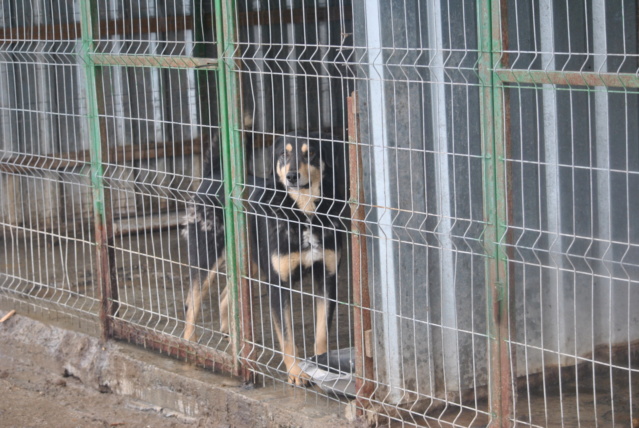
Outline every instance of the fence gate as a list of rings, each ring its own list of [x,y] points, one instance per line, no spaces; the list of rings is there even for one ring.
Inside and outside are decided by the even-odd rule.
[[[332,198],[352,208],[331,220],[349,228],[338,271],[333,326],[314,322],[323,312],[316,275],[308,275],[286,290],[298,356],[309,372],[316,365],[314,337],[326,335],[331,356],[341,356],[342,362],[308,387],[295,387],[297,392],[348,405],[353,414],[383,423],[414,426],[629,426],[639,426],[639,191],[639,5],[635,1],[392,0],[0,0],[0,305],[63,313],[89,328],[97,327],[104,339],[123,339],[269,387],[284,387],[288,378],[277,336],[282,334],[269,312],[270,277],[251,266],[249,246],[252,231],[249,199],[273,176],[274,140],[294,130],[321,131],[321,143],[349,161],[337,173],[349,196]],[[223,199],[225,262],[203,295],[191,341],[185,338],[189,285],[203,273],[189,263],[189,246],[179,231],[193,208],[208,206]],[[209,161],[220,170],[219,193],[202,198],[197,192]],[[306,220],[288,222],[283,233],[300,229]],[[201,222],[212,230],[213,219],[201,217]]]

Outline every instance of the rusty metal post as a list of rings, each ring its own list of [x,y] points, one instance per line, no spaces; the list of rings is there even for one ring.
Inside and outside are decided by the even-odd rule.
[[[478,3],[479,54],[478,69],[480,84],[480,93],[482,136],[482,152],[484,159],[484,215],[486,223],[484,242],[487,254],[486,269],[486,284],[487,318],[489,345],[489,399],[492,418],[491,427],[510,427],[513,409],[513,389],[509,341],[511,330],[510,308],[512,296],[507,245],[509,220],[511,212],[509,199],[511,196],[507,161],[509,154],[508,106],[506,92],[500,82],[495,70],[502,67],[507,58],[504,54],[506,43],[506,0],[485,0]]]
[[[94,62],[92,56],[94,52],[94,38],[98,37],[97,14],[97,1],[84,1],[80,3],[81,9],[81,44],[80,61],[84,67],[86,80],[87,116],[89,130],[91,163],[91,180],[93,191],[95,238],[98,277],[101,294],[101,304],[99,314],[102,340],[106,340],[112,337],[112,320],[118,309],[117,282],[114,267],[114,260],[112,216],[109,191],[105,188],[103,178],[103,155],[108,152],[108,143],[106,137],[105,126],[99,115],[100,106],[104,106],[101,79],[101,71]]]
[[[348,114],[350,197],[352,228],[351,241],[352,253],[353,291],[354,319],[355,361],[356,376],[355,385],[357,391],[356,395],[357,415],[362,416],[364,408],[370,405],[370,400],[374,391],[374,373],[373,360],[370,349],[370,337],[372,330],[368,281],[368,262],[364,205],[364,194],[362,172],[361,146],[358,140],[359,136],[359,127],[357,102],[357,93],[353,92],[347,100]]]

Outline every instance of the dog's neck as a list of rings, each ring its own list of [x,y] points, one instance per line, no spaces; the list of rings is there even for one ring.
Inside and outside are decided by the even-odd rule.
[[[308,188],[299,188],[297,189],[287,188],[287,193],[295,202],[298,208],[303,211],[309,216],[315,215],[317,207],[317,202],[321,195],[321,182],[317,182],[313,183]]]

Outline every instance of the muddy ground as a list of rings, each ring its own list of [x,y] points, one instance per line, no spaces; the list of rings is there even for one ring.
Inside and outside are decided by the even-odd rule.
[[[91,385],[86,385],[84,381],[61,368],[57,369],[41,359],[49,359],[49,355],[38,355],[33,348],[18,341],[2,342],[0,349],[0,427],[153,427],[162,428],[166,427],[201,426],[201,421],[136,400],[111,393],[105,388],[101,390]]]
[[[104,343],[95,337],[76,330],[72,322],[32,313],[25,316],[20,312],[0,325],[0,427],[205,427],[302,427],[317,428],[354,426],[345,417],[345,406],[339,402],[315,395],[305,388],[293,388],[283,384],[278,388],[247,388],[240,379],[202,369],[190,364],[125,343],[111,340]],[[0,318],[6,313],[7,301],[0,300]]]

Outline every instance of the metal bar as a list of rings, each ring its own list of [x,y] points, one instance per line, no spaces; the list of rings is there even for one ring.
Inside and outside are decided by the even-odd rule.
[[[352,18],[351,8],[347,8],[343,10],[338,6],[332,7],[304,8],[293,9],[291,13],[282,14],[280,10],[276,8],[269,10],[258,11],[240,12],[238,21],[242,26],[269,25],[292,23],[324,21],[332,21],[342,19],[348,20]],[[131,19],[112,19],[99,21],[94,28],[99,28],[99,34],[103,37],[118,35],[123,35],[127,36],[152,33],[174,32],[194,29],[193,17],[189,15],[183,16],[178,15],[170,17],[137,18]],[[63,40],[73,40],[81,37],[82,26],[75,22],[71,23],[9,28],[0,28],[0,41]],[[203,14],[203,22],[210,22],[215,18],[210,14]]]
[[[168,355],[216,371],[225,372],[231,372],[233,368],[233,357],[225,353],[187,341],[179,341],[173,336],[159,333],[147,328],[114,318],[112,325],[114,336],[127,341],[144,347],[150,349],[159,351]]]
[[[367,250],[364,202],[363,167],[359,138],[359,118],[357,108],[357,93],[353,92],[347,100],[348,106],[348,122],[349,154],[351,208],[352,230],[351,240],[352,244],[353,318],[354,339],[356,354],[355,358],[356,374],[355,384],[357,393],[358,417],[363,413],[363,408],[367,407],[374,391],[374,369],[372,355],[366,355],[366,335],[372,328],[368,282],[368,254]]]
[[[547,84],[571,86],[585,86],[584,90],[593,87],[618,88],[639,88],[639,75],[635,74],[625,73],[583,72],[577,71],[566,71],[522,70],[496,68],[495,73],[501,82],[506,83],[537,84]]]
[[[4,41],[37,40],[73,40],[81,36],[81,24],[74,22],[66,24],[45,25],[24,27],[4,28],[0,29],[0,40]]]
[[[309,22],[325,22],[338,20],[342,19],[347,20],[352,18],[352,9],[339,6],[333,6],[331,7],[317,7],[313,8],[307,7],[292,9],[291,13],[281,13],[280,9],[275,8],[268,10],[241,12],[239,15],[239,21],[242,26],[264,25],[269,26],[283,24]]]
[[[443,11],[439,1],[428,1],[427,5],[428,25],[428,44],[430,51],[430,73],[435,84],[431,85],[430,94],[435,161],[435,184],[437,195],[436,201],[438,219],[437,236],[441,244],[440,255],[441,325],[442,344],[445,357],[443,363],[445,387],[457,392],[460,388],[458,316],[457,309],[454,254],[451,236],[453,215],[450,202],[455,200],[451,192],[451,173],[449,165],[449,136],[447,104],[447,90],[446,85],[442,15]]]
[[[506,152],[504,119],[504,88],[495,84],[496,76],[492,69],[496,62],[502,62],[504,58],[500,56],[503,50],[502,30],[502,0],[485,0],[479,2],[478,17],[479,60],[478,69],[481,88],[480,104],[482,121],[482,148],[484,160],[484,215],[486,223],[484,234],[484,243],[488,256],[486,262],[487,323],[489,340],[489,397],[492,420],[491,427],[509,427],[512,410],[512,387],[508,347],[509,305],[507,257],[502,247],[502,241],[507,225],[507,202],[508,198],[505,165]]]
[[[564,314],[566,305],[565,284],[563,272],[565,267],[562,256],[565,252],[562,236],[564,228],[562,224],[560,164],[559,119],[557,92],[551,84],[544,84],[542,94],[543,118],[543,143],[545,190],[546,201],[545,212],[549,237],[548,248],[551,257],[553,269],[548,269],[543,286],[543,294],[557,300],[544,313],[547,324],[550,328],[545,328],[542,333],[544,342],[557,345],[552,349],[560,354],[563,344],[567,343],[568,328]],[[555,54],[554,7],[553,0],[544,0],[544,5],[540,8],[541,58],[543,67],[552,70],[556,68]],[[554,362],[561,365],[563,361],[559,359]]]
[[[386,381],[389,388],[388,397],[392,402],[399,402],[404,394],[401,371],[399,322],[398,321],[398,287],[396,273],[396,248],[393,238],[393,229],[391,209],[393,192],[390,175],[390,144],[386,127],[392,123],[387,110],[386,85],[387,77],[382,38],[383,29],[386,24],[385,19],[382,15],[382,0],[366,2],[366,24],[367,58],[369,79],[368,84],[370,115],[371,160],[374,168],[374,202],[380,236],[385,237],[378,241],[379,266],[382,298],[379,305],[383,313],[383,341],[384,345]]]
[[[499,280],[501,294],[499,304],[499,325],[500,357],[499,372],[500,370],[501,418],[502,426],[509,427],[513,425],[515,402],[513,377],[517,377],[516,372],[514,350],[509,344],[511,337],[515,337],[515,320],[511,311],[515,306],[514,297],[515,277],[509,270],[513,253],[512,241],[512,232],[509,227],[513,222],[513,209],[512,175],[509,160],[512,155],[512,141],[510,127],[510,102],[509,92],[497,84],[493,72],[493,106],[495,133],[495,188],[497,207],[497,249]],[[509,58],[507,53],[508,47],[508,0],[493,0],[492,21],[493,63],[496,68],[507,67]]]
[[[110,244],[112,237],[112,228],[110,202],[103,181],[102,155],[106,148],[106,139],[101,138],[104,134],[99,115],[99,106],[102,95],[99,91],[98,78],[96,68],[91,60],[90,55],[93,50],[93,40],[96,5],[94,1],[83,1],[81,5],[81,17],[82,39],[80,56],[85,72],[86,79],[87,117],[89,129],[91,168],[91,180],[93,191],[97,268],[100,281],[101,297],[100,315],[101,335],[102,340],[106,340],[112,337],[112,318],[117,311],[117,288],[113,263],[113,248]]]
[[[187,140],[167,142],[147,143],[136,145],[129,145],[109,148],[106,152],[106,159],[110,159],[112,164],[124,164],[128,162],[143,159],[148,159],[185,156],[202,153],[202,138],[196,138]],[[45,170],[54,171],[89,164],[92,150],[83,150],[81,151],[55,154],[55,157],[39,155],[22,155],[0,158],[0,172],[21,173],[36,169],[40,171]]]
[[[182,56],[165,56],[143,55],[109,54],[92,54],[91,58],[96,65],[105,66],[119,66],[142,67],[164,68],[185,69],[189,69],[196,68],[206,70],[213,70],[217,69],[217,60],[206,58],[198,58]]]
[[[220,122],[220,137],[225,199],[226,203],[224,208],[227,272],[230,302],[230,329],[234,359],[233,373],[240,375],[241,370],[238,357],[242,345],[239,298],[240,279],[247,277],[247,270],[246,249],[246,222],[241,207],[236,207],[236,201],[240,199],[241,184],[244,180],[244,170],[242,160],[243,145],[238,132],[237,87],[233,73],[235,66],[232,56],[236,37],[234,23],[235,18],[232,0],[215,0],[215,20],[218,54],[218,87]],[[245,372],[244,375],[246,379],[250,375]]]

